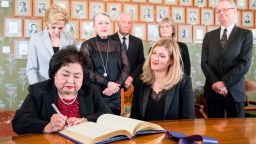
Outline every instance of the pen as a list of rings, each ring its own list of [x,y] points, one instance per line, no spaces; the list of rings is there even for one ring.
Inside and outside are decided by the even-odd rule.
[[[60,112],[54,103],[52,103],[52,106],[57,113],[58,114],[62,114]]]

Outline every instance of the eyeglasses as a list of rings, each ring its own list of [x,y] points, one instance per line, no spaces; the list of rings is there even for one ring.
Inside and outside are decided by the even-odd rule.
[[[220,10],[217,10],[217,13],[220,14],[221,12],[225,13],[232,9],[235,9],[233,8],[224,8]]]
[[[170,24],[166,25],[160,25],[160,28],[163,28],[161,29],[166,28],[171,28],[173,26]]]

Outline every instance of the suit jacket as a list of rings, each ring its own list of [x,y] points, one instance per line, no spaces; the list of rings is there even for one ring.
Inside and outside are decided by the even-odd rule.
[[[229,93],[233,96],[235,102],[241,102],[245,101],[245,87],[244,76],[247,72],[251,64],[252,52],[252,47],[253,39],[252,32],[249,30],[243,29],[235,26],[232,31],[223,49],[221,48],[220,43],[220,34],[221,30],[220,28],[207,33],[204,38],[202,47],[201,66],[204,74],[206,78],[205,87],[205,94],[208,100],[214,99],[218,99],[216,97],[212,97],[213,92],[211,88],[212,84],[219,81],[223,81],[228,89]]]
[[[192,88],[192,84],[190,76],[184,75],[183,79],[176,85],[172,88],[166,91],[165,103],[164,114],[164,120],[171,119],[195,118],[194,117],[194,98]],[[136,87],[135,85],[135,91],[133,97],[131,111],[131,118],[139,119],[140,120],[144,120],[146,112],[146,109],[149,98],[151,86],[146,84],[141,81],[140,81]]]
[[[180,48],[180,51],[183,63],[184,69],[184,73],[189,76],[190,76],[191,70],[191,66],[189,52],[186,44],[181,42],[177,42]]]
[[[128,56],[128,60],[130,64],[130,76],[134,79],[138,78],[142,71],[142,67],[144,63],[145,59],[144,55],[143,46],[142,40],[134,36],[130,35],[129,36],[129,42],[127,56]],[[110,36],[113,40],[115,40],[121,42],[119,38],[118,33],[116,33]]]
[[[44,31],[36,33],[31,36],[29,45],[27,61],[26,73],[28,78],[29,84],[33,84],[42,81],[49,79],[48,75],[49,63],[49,62],[51,58],[54,53],[52,43],[50,39],[49,34],[47,29],[44,30]],[[65,48],[66,46],[71,45],[75,45],[75,40],[72,36],[65,33],[61,33],[60,38],[60,45],[59,49]]]
[[[19,134],[32,133],[42,133],[44,128],[50,121],[51,116],[56,113],[51,104],[54,103],[57,107],[58,101],[57,87],[56,88],[53,80],[46,80],[46,81],[38,83],[31,85],[29,89],[29,93],[23,103],[20,109],[16,111],[16,114],[12,122],[13,128],[14,131]],[[79,90],[78,94],[79,106],[80,116],[86,118],[90,121],[96,121],[99,116],[104,113],[111,113],[110,109],[106,105],[103,101],[100,91],[95,85],[91,84],[86,84]]]

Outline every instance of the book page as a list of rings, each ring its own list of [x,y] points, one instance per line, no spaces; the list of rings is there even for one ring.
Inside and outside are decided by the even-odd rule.
[[[119,116],[111,114],[104,114],[100,116],[97,121],[97,124],[103,125],[109,128],[122,129],[126,130],[132,134],[130,135],[134,135],[137,131],[142,130],[163,130],[163,128],[162,127],[155,124],[143,121],[130,118]]]
[[[86,143],[92,143],[99,142],[108,138],[111,137],[118,135],[127,135],[128,137],[132,136],[126,131],[122,130],[118,130],[117,128],[113,127],[107,127],[100,124],[97,124],[93,122],[86,122],[73,126],[67,127],[61,131],[59,132],[62,134],[81,142]]]

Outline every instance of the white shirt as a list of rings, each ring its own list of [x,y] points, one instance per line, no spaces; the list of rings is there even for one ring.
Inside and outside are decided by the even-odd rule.
[[[233,24],[232,24],[226,28],[227,30],[227,40],[229,38],[230,34],[232,31],[235,25]],[[221,26],[221,27],[220,40],[222,36],[223,35],[225,27]]]
[[[128,51],[129,43],[129,35],[125,36],[124,36],[120,33],[118,31],[119,40],[120,38],[121,43],[123,43],[123,37],[126,37],[126,42],[125,40],[127,48]]]

